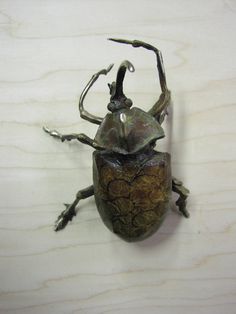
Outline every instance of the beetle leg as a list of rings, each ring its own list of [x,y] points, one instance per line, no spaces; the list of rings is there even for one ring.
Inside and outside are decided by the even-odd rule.
[[[172,178],[172,190],[178,194],[179,194],[179,197],[177,201],[176,200],[176,204],[179,208],[179,211],[182,213],[185,218],[188,218],[190,215],[186,208],[186,200],[188,196],[189,192],[189,190],[185,187],[184,187],[182,182],[177,179],[173,177]]]
[[[84,144],[86,144],[96,149],[104,149],[101,147],[93,140],[86,135],[82,133],[76,134],[77,133],[67,134],[64,135],[55,130],[51,130],[47,127],[43,127],[43,130],[51,136],[55,138],[59,139],[63,142],[66,141],[77,140]]]
[[[129,41],[131,40],[119,39],[109,38],[109,40],[116,42],[125,44],[129,44],[136,48],[138,47],[142,47],[148,50],[150,50],[154,52],[156,57],[157,62],[157,66],[159,77],[160,84],[162,92],[158,100],[148,112],[150,114],[155,117],[160,124],[164,121],[165,116],[168,114],[167,109],[168,105],[170,104],[171,98],[171,94],[167,87],[166,77],[165,72],[163,60],[161,51],[155,47],[147,43],[137,40]]]
[[[168,115],[168,111],[167,109],[171,102],[171,92],[168,90],[164,91],[166,92],[162,92],[158,100],[148,112],[150,114],[155,117],[157,121],[161,124],[162,124],[164,120],[166,115]]]
[[[79,109],[81,118],[82,118],[89,121],[89,122],[94,123],[100,125],[103,119],[103,118],[95,116],[91,114],[84,109],[83,103],[86,96],[89,90],[96,81],[100,75],[107,75],[108,72],[112,69],[113,65],[112,63],[107,69],[103,69],[93,75],[88,83],[85,87],[81,94],[79,101]]]
[[[55,223],[55,226],[54,230],[57,231],[64,229],[69,221],[71,221],[76,214],[77,213],[76,208],[77,205],[80,200],[85,199],[93,195],[94,195],[94,189],[93,185],[79,191],[78,192],[74,201],[72,204],[63,204],[67,207],[66,208],[58,217]]]

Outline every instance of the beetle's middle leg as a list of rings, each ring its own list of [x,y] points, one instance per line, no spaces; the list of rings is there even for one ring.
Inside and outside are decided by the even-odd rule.
[[[58,217],[55,223],[55,227],[54,230],[57,231],[61,230],[65,228],[68,222],[72,220],[75,215],[76,217],[76,207],[79,201],[83,199],[85,199],[93,195],[94,195],[94,189],[93,185],[91,186],[90,186],[77,192],[76,197],[72,204],[65,204],[66,208]]]
[[[96,149],[102,149],[94,140],[90,138],[86,135],[82,133],[76,134],[77,133],[68,134],[64,134],[64,135],[59,132],[55,130],[50,130],[49,128],[45,127],[43,127],[43,130],[51,136],[57,139],[59,139],[63,142],[66,141],[77,140],[84,144],[86,144]]]
[[[190,215],[186,208],[186,200],[188,196],[189,192],[189,190],[185,187],[184,187],[182,182],[173,177],[172,178],[172,190],[178,194],[179,194],[179,197],[177,201],[176,200],[176,204],[179,208],[179,210],[183,215],[184,217],[188,218]]]

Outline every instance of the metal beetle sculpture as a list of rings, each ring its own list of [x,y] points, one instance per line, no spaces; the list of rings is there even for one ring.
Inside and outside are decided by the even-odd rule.
[[[154,147],[157,140],[164,137],[164,132],[161,126],[167,113],[167,108],[171,99],[171,94],[167,87],[165,72],[161,52],[153,46],[144,42],[136,40],[132,41],[120,39],[109,39],[115,42],[132,45],[134,47],[142,47],[154,52],[156,57],[160,83],[162,92],[159,98],[152,108],[147,112],[135,107],[131,108],[133,102],[125,96],[123,90],[123,82],[126,71],[134,72],[134,66],[128,61],[123,61],[118,70],[116,81],[109,85],[111,98],[107,108],[110,112],[103,119],[87,112],[83,106],[84,99],[91,87],[100,75],[106,75],[111,69],[113,65],[94,74],[82,92],[79,102],[80,117],[100,126],[94,139],[89,138],[86,134],[70,134],[62,135],[57,131],[43,127],[47,133],[63,142],[75,139],[94,148],[93,159],[93,184],[77,193],[73,204],[65,204],[66,208],[59,216],[55,224],[55,231],[62,230],[76,214],[76,207],[79,201],[94,195],[98,210],[103,221],[109,229],[123,239],[132,242],[142,240],[153,234],[160,227],[168,209],[172,190],[180,195],[176,204],[184,217],[190,217],[186,207],[186,200],[189,192],[180,181],[171,176],[170,154],[156,151]]]

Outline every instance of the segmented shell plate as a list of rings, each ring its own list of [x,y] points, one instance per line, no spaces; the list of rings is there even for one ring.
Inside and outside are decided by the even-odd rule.
[[[95,198],[99,212],[104,222],[108,227],[111,230],[127,241],[134,241],[143,239],[155,232],[161,223],[167,210],[171,191],[170,156],[166,153],[162,153],[152,152],[152,154],[142,156],[138,158],[132,157],[125,158],[121,156],[117,157],[118,155],[95,151],[94,154],[94,170]]]
[[[160,138],[164,137],[164,132],[162,128],[155,118],[149,114],[138,108],[134,108],[129,109],[125,109],[112,113],[108,113],[102,122],[98,130],[94,140],[99,146],[105,149],[122,154],[132,154],[138,151],[144,147],[150,142]]]

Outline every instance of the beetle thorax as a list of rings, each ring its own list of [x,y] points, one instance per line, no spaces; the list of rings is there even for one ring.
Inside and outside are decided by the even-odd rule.
[[[127,108],[118,110],[112,113],[108,113],[104,119],[101,124],[94,139],[97,144],[107,150],[113,151],[122,154],[133,154],[143,148],[151,142],[157,139],[164,137],[164,132],[162,128],[156,120],[150,115],[142,110],[138,108],[133,107],[128,109]]]

